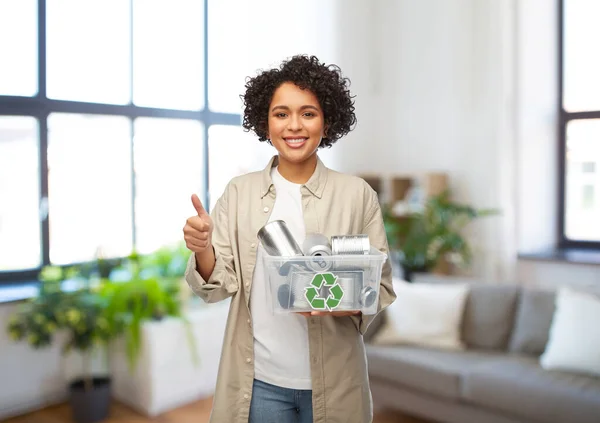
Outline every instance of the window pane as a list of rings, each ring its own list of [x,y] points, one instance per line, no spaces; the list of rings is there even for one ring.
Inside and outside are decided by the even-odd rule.
[[[211,110],[223,112],[240,113],[242,109],[242,102],[239,96],[244,92],[245,77],[256,75],[257,70],[279,64],[281,60],[298,53],[315,54],[323,61],[335,62],[335,2],[324,2],[320,0],[308,0],[301,2],[286,2],[284,8],[281,1],[267,0],[252,2],[245,0],[209,0],[208,24],[209,60],[208,64],[209,78],[209,106]]]
[[[566,110],[571,112],[593,110],[600,110],[600,56],[597,52],[597,41],[600,37],[600,2],[596,0],[565,0],[564,16],[564,106]]]
[[[80,101],[116,104],[126,104],[130,102],[130,9],[128,1],[118,0],[47,0],[47,94],[49,98]]]
[[[141,106],[194,110],[200,110],[204,105],[204,36],[204,2],[183,0],[134,0],[133,50],[134,64],[134,103]]]
[[[210,206],[211,211],[227,184],[233,177],[254,171],[264,169],[273,155],[277,154],[276,150],[266,142],[259,142],[257,137],[253,134],[245,131],[240,126],[226,126],[214,125],[209,128],[209,184]]]
[[[37,74],[37,0],[0,0],[0,56],[2,63],[0,67],[0,95],[33,96],[38,92]]]
[[[131,126],[128,118],[69,114],[53,114],[48,118],[49,132],[48,161],[49,165],[50,258],[52,263],[63,264],[94,259],[99,249],[105,257],[116,257],[128,255],[132,250],[131,169]]]
[[[566,177],[565,232],[566,237],[572,240],[600,241],[600,119],[586,120],[572,121],[567,125]]]
[[[203,126],[200,122],[183,120],[146,118],[140,118],[135,120],[134,133],[134,152],[136,187],[135,201],[136,213],[136,249],[143,254],[153,251],[163,246],[183,241],[182,229],[187,218],[195,212],[191,200],[191,195],[196,192],[202,199],[203,175]]]
[[[34,118],[26,117],[0,117],[0,270],[19,270],[37,268],[41,263],[41,244],[39,211],[40,179],[39,163],[38,124]]]

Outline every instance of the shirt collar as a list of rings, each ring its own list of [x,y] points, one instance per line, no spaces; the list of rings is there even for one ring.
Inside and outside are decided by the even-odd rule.
[[[322,162],[317,155],[317,165],[313,174],[310,178],[304,185],[314,196],[321,198],[325,186],[327,181],[328,171],[327,167]],[[278,164],[278,155],[274,155],[271,159],[268,164],[262,172],[262,181],[261,198],[267,195],[273,185],[273,182],[271,176],[271,169]]]

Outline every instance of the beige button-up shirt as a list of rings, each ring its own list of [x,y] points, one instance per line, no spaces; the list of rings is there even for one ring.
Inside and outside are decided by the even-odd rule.
[[[274,204],[276,195],[270,175],[271,168],[278,163],[275,155],[264,170],[233,178],[211,213],[214,224],[212,240],[216,257],[215,269],[207,282],[196,271],[195,257],[191,255],[186,273],[186,280],[193,291],[205,301],[211,303],[232,297],[230,306],[211,417],[211,423],[248,423],[254,373],[252,319],[249,306],[251,283],[256,261],[259,229],[266,224]],[[346,317],[318,316],[308,317],[308,335],[312,381],[313,418],[315,423],[367,423],[372,421],[372,402],[369,385],[363,335],[374,316],[357,315]],[[388,245],[380,207],[376,193],[363,179],[329,170],[319,159],[314,174],[301,188],[303,210],[306,232],[321,233],[329,237],[333,235],[368,234],[372,246],[389,255]],[[379,312],[395,300],[391,279],[391,266],[388,258],[383,267],[379,298]]]

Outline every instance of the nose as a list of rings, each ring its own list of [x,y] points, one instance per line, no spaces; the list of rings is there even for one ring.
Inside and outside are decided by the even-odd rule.
[[[289,130],[293,131],[297,131],[301,129],[302,129],[302,123],[300,117],[296,114],[292,114],[289,120],[288,127]]]

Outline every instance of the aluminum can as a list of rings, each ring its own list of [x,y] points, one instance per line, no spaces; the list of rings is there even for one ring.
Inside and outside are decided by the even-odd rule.
[[[302,256],[303,254],[302,250],[294,238],[286,224],[283,220],[274,220],[276,221],[269,222],[258,231],[258,237],[263,246],[268,254],[272,256]]]
[[[331,236],[331,246],[333,255],[365,255],[370,253],[370,241],[368,235],[364,234],[358,235]]]
[[[320,258],[326,256],[331,256],[332,254],[331,246],[327,237],[322,234],[313,233],[306,236],[302,249],[305,256],[312,257],[307,259],[306,264],[308,268],[316,272],[327,272],[332,266],[332,261],[330,260]]]

